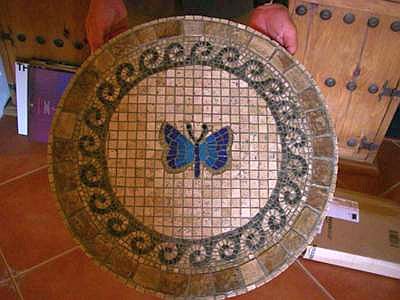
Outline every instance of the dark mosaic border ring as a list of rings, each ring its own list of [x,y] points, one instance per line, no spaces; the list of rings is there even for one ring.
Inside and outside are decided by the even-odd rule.
[[[79,241],[87,253],[101,265],[107,267],[125,282],[142,291],[148,291],[164,298],[213,297],[232,296],[246,292],[271,280],[290,265],[304,249],[316,233],[316,229],[325,216],[325,204],[333,195],[337,169],[337,152],[336,139],[323,97],[311,76],[278,45],[250,28],[229,21],[203,17],[186,16],[159,20],[139,26],[115,38],[100,49],[84,63],[66,90],[55,115],[49,146],[49,173],[51,186],[56,195],[67,224],[75,238]],[[106,167],[95,168],[107,165],[101,154],[101,140],[104,136],[108,121],[102,118],[113,111],[115,104],[110,100],[115,93],[114,87],[107,84],[102,78],[105,63],[110,62],[113,55],[119,57],[141,45],[182,35],[187,36],[213,36],[232,39],[238,44],[243,44],[259,55],[270,57],[270,62],[289,82],[297,95],[301,109],[309,125],[311,132],[307,137],[312,141],[313,152],[309,189],[303,193],[307,196],[306,204],[293,222],[289,231],[275,244],[266,248],[259,247],[263,242],[263,233],[256,240],[253,233],[243,237],[248,248],[255,247],[254,256],[227,267],[201,273],[185,274],[156,268],[142,264],[132,256],[132,252],[120,248],[107,236],[111,233],[115,237],[123,237],[133,232],[129,228],[144,229],[142,225],[129,218],[112,196],[112,189],[106,178]],[[171,43],[162,58],[148,50],[150,57],[147,61],[153,64],[163,58],[168,67],[184,64],[207,64],[213,46],[206,42],[192,49],[190,60],[183,57],[181,46]],[[213,64],[239,75],[247,68],[252,76],[260,76],[263,66],[254,61],[249,61],[241,68],[233,69],[220,63],[227,56],[229,62],[234,62],[238,54],[234,48],[227,47],[213,58]],[[290,169],[295,176],[301,176],[305,172],[303,159],[291,154],[290,147],[300,147],[303,142],[302,136],[299,141],[292,141],[289,148],[284,142],[288,154],[283,169]],[[129,77],[136,71],[126,63],[117,67],[116,80],[119,85],[119,98],[130,89]],[[156,239],[147,240],[145,231],[141,230],[132,239],[132,248],[140,255],[153,250]],[[108,233],[91,222],[90,211],[99,214],[111,214],[115,216],[127,216],[127,224],[115,217],[108,219]],[[159,251],[160,260],[171,265],[182,253],[182,248],[177,244],[176,250],[165,244]],[[204,244],[203,253],[199,250],[192,252],[191,259],[201,265],[209,261],[211,244],[208,239]],[[76,178],[82,179],[85,185],[98,191],[91,196],[88,205],[82,202],[82,191]],[[79,126],[86,118],[86,125],[96,134],[75,139]],[[94,97],[89,88],[97,86],[97,97],[103,103],[103,107],[86,107]],[[78,153],[101,161],[79,167]],[[218,251],[229,259],[235,259],[235,246],[231,252],[223,244]],[[265,83],[248,83],[261,95],[265,89]],[[288,193],[283,197],[286,202],[295,202],[298,197]],[[142,59],[138,68],[150,73],[159,71],[147,68]],[[252,228],[257,232],[259,216],[255,216]],[[176,252],[176,258],[166,258],[165,252]],[[274,93],[281,88],[278,81],[277,88],[267,91]],[[229,237],[234,239],[240,235],[230,233]],[[270,198],[269,206],[278,201]],[[271,227],[280,225],[272,221]],[[297,193],[296,188],[289,184],[292,189]],[[294,116],[282,115],[289,119]],[[106,83],[99,87],[98,82]]]

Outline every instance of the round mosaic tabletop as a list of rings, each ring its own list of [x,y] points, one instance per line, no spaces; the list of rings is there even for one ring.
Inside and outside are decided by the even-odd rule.
[[[88,254],[128,284],[141,291],[154,293],[163,298],[222,298],[244,293],[271,280],[293,263],[312,239],[324,218],[326,203],[333,193],[337,169],[336,139],[323,98],[316,84],[304,68],[276,43],[248,27],[229,21],[203,17],[186,16],[159,20],[136,27],[111,40],[85,62],[70,83],[58,107],[54,118],[49,149],[51,184],[69,228]]]

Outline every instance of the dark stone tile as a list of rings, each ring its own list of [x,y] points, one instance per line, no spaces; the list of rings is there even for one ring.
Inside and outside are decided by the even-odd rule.
[[[287,80],[291,83],[293,87],[297,92],[301,92],[311,85],[310,81],[305,74],[303,70],[299,66],[295,66],[295,67],[290,68],[285,74]]]
[[[175,296],[182,296],[186,291],[189,281],[189,275],[184,274],[170,273],[163,272],[161,275],[160,282],[160,291],[167,294]]]
[[[244,284],[243,279],[241,273],[238,269],[234,268],[230,268],[232,269],[227,269],[213,274],[215,277],[215,284],[216,292],[221,294],[223,293],[227,293],[233,290],[240,289],[244,287]]]
[[[246,286],[257,283],[259,281],[264,278],[265,275],[263,270],[260,265],[256,259],[254,259],[244,264],[239,267],[239,268],[242,274],[242,276]]]
[[[70,217],[69,216],[68,222],[71,229],[74,232],[75,236],[79,237],[80,240],[90,240],[94,238],[98,233],[98,230],[96,226],[90,220],[91,218],[88,212],[84,210],[83,210]]]
[[[154,291],[158,291],[160,288],[161,273],[160,270],[152,267],[141,264],[138,268],[136,273],[133,279],[134,283],[139,285],[140,286]]]
[[[194,274],[191,276],[189,290],[188,289],[188,294],[190,294],[194,296],[205,296],[214,294],[215,290],[215,278],[213,275],[206,273],[202,273],[204,274]]]
[[[318,187],[311,186],[309,192],[308,191],[307,204],[317,209],[322,210],[324,207],[328,198],[329,191],[327,189],[323,189]]]
[[[271,272],[279,267],[284,264],[287,258],[287,253],[281,246],[277,245],[275,245],[267,250],[257,257],[257,260],[266,267],[267,270]]]
[[[285,53],[279,50],[276,50],[270,61],[276,68],[282,72],[286,70],[289,67],[294,64],[293,60]]]
[[[321,107],[321,101],[319,97],[318,91],[313,87],[309,87],[303,91],[299,94],[299,101],[303,109],[306,110],[315,109]]]
[[[330,136],[328,137],[322,137],[314,138],[313,141],[314,156],[319,157],[325,157],[332,158],[334,155],[334,142],[333,138]]]
[[[299,235],[299,234],[292,230],[291,229],[284,237],[281,242],[284,247],[292,254],[297,254],[298,250],[301,248],[305,248],[306,244],[306,242],[303,237]]]
[[[306,236],[308,236],[311,232],[314,229],[319,217],[319,215],[307,207],[304,207],[294,224],[293,227],[297,231],[301,233]]]
[[[317,184],[319,185],[330,186],[332,181],[333,173],[334,169],[333,162],[331,161],[325,160],[313,159],[312,168],[312,181]]]
[[[308,121],[309,124],[315,136],[326,134],[330,132],[330,129],[328,120],[325,112],[319,110],[317,111],[313,111],[306,114]]]
[[[132,279],[138,267],[138,264],[132,256],[128,251],[121,251],[121,249],[115,248],[111,253],[111,254],[107,259],[105,263],[113,272],[119,275],[128,280]]]
[[[155,28],[156,33],[159,38],[163,38],[181,35],[182,33],[182,25],[181,21],[175,20],[174,21],[170,21],[157,24],[154,26]]]

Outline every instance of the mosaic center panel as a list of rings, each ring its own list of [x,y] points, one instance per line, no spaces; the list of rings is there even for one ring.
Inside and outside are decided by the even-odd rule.
[[[163,234],[186,238],[202,238],[228,231],[245,224],[265,205],[275,185],[277,179],[281,149],[275,121],[265,102],[246,82],[227,72],[206,66],[196,65],[171,69],[155,74],[144,80],[131,90],[122,100],[111,119],[107,147],[110,179],[120,200],[131,213],[145,224]],[[183,134],[188,137],[187,124],[193,126],[194,136],[200,136],[203,124],[207,124],[210,133],[229,125],[233,133],[231,152],[231,160],[225,171],[215,175],[205,167],[201,168],[200,176],[196,178],[194,174],[194,164],[182,172],[174,173],[166,171],[162,162],[163,146],[160,140],[160,130],[164,122],[172,124]]]
[[[323,220],[327,201],[333,196],[337,167],[336,139],[321,93],[310,75],[284,49],[261,34],[245,26],[223,20],[186,16],[159,20],[136,27],[112,40],[89,58],[70,83],[57,109],[49,145],[50,182],[71,232],[79,241],[87,253],[131,286],[164,298],[207,298],[218,299],[241,294],[267,282],[286,269],[302,252],[312,240]]]

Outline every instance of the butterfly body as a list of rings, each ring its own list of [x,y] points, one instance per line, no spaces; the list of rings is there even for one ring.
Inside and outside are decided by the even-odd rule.
[[[187,126],[188,133],[191,140],[189,139],[168,123],[164,123],[161,127],[160,134],[160,139],[164,147],[164,151],[162,160],[166,170],[171,173],[177,173],[182,172],[194,163],[194,174],[197,179],[200,175],[201,171],[201,165],[204,165],[212,174],[222,173],[230,164],[231,158],[230,154],[233,135],[230,127],[224,127],[212,134],[206,137],[207,133],[207,127],[203,124],[203,130],[199,138],[195,138],[190,125]]]
[[[194,146],[194,173],[196,178],[200,176],[200,146],[197,142]]]

